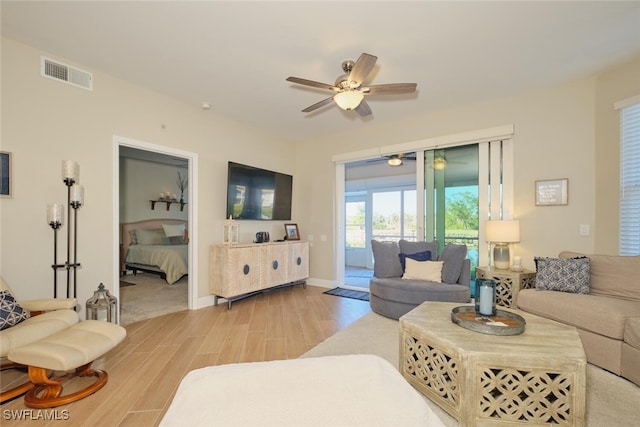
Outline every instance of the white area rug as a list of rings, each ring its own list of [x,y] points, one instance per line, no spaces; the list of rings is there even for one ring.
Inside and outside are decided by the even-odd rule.
[[[640,387],[628,381],[592,365],[587,364],[586,427],[636,427],[640,426]],[[374,354],[384,358],[397,367],[399,359],[399,329],[398,322],[373,313],[369,313],[346,328],[332,336],[300,357],[314,357],[332,355],[355,354]],[[457,421],[429,399],[425,398],[430,406],[446,426],[451,427],[459,426]]]
[[[157,275],[146,273],[139,273],[135,275],[127,275],[120,278],[124,281],[135,285],[120,286],[120,325],[125,325],[158,316],[188,309],[188,277],[186,276],[171,285]]]

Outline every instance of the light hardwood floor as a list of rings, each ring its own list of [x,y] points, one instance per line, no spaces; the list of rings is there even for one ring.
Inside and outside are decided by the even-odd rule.
[[[183,311],[127,325],[127,336],[123,342],[94,364],[98,368],[105,369],[109,375],[109,382],[97,393],[77,402],[42,412],[20,412],[27,409],[20,397],[0,406],[1,425],[5,427],[34,425],[39,427],[52,425],[77,426],[154,426],[159,423],[184,375],[191,370],[212,365],[296,358],[371,310],[367,302],[322,294],[326,288],[297,286],[272,291],[233,303],[231,311],[226,304],[193,311]],[[2,372],[2,389],[25,375],[14,371]],[[75,379],[65,386],[65,393],[82,387],[88,379]],[[34,418],[38,417],[58,418],[58,422]]]

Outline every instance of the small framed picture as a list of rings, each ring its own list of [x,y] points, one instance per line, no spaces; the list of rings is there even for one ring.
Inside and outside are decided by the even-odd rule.
[[[535,182],[535,202],[536,206],[543,206],[566,205],[568,204],[568,179],[545,180],[539,180]]]
[[[297,224],[289,223],[291,224],[286,224],[284,225],[286,233],[286,240],[300,240],[299,229],[298,231],[298,226]]]
[[[12,181],[11,177],[12,171],[12,154],[8,152],[0,152],[0,197],[12,197]]]

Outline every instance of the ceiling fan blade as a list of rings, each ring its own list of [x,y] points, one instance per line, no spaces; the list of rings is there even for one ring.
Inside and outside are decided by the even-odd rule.
[[[367,95],[379,94],[383,95],[394,94],[402,94],[411,93],[415,92],[417,85],[416,83],[396,83],[394,84],[388,84],[374,85],[368,86],[361,88],[361,91]]]
[[[318,88],[331,90],[336,91],[341,90],[336,86],[324,83],[314,81],[306,79],[294,77],[288,77],[286,80],[290,82]]]
[[[362,100],[359,105],[355,108],[355,110],[360,116],[364,117],[368,116],[372,114],[372,111],[368,104],[367,104],[365,100]]]
[[[320,108],[329,103],[333,101],[333,97],[329,97],[306,108],[301,111],[307,113],[308,113]]]
[[[363,53],[358,59],[355,63],[349,75],[349,80],[351,87],[356,88],[361,85],[372,70],[377,60],[377,57],[369,54]]]

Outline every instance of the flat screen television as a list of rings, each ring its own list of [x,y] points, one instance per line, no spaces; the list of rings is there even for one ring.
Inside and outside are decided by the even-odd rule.
[[[291,220],[292,192],[292,176],[285,174],[228,161],[227,213],[226,218],[232,217],[239,220]]]

